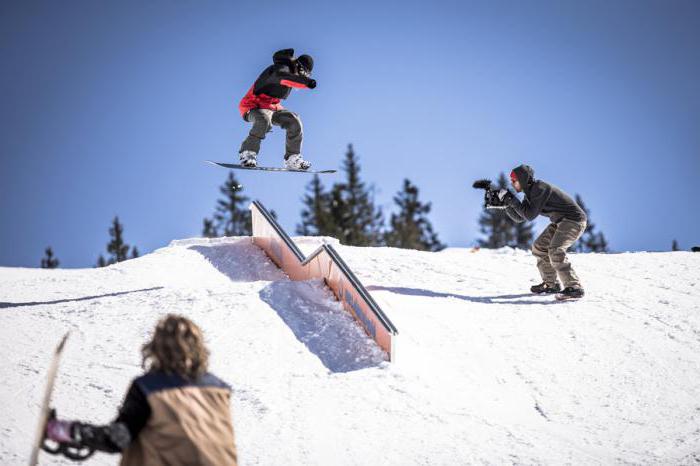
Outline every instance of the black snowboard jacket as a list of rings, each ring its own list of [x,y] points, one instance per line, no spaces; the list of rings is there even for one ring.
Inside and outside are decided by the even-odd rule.
[[[290,94],[292,87],[304,88],[315,86],[315,80],[309,78],[296,73],[296,66],[293,59],[294,49],[285,49],[276,52],[273,56],[273,64],[266,68],[259,76],[255,82],[253,88],[253,93],[256,95],[264,94],[268,96],[280,99],[286,99]]]
[[[285,49],[276,52],[273,56],[273,64],[267,67],[259,76],[239,103],[239,111],[244,120],[246,114],[253,109],[258,108],[276,111],[284,109],[279,102],[288,97],[292,89],[315,88],[317,81],[297,73],[296,63],[293,57],[294,49]]]

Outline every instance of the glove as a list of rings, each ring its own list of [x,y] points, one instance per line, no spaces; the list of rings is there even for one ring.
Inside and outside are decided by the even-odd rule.
[[[309,89],[313,89],[315,88],[317,84],[315,80],[314,79],[310,79],[307,85],[307,86]]]
[[[514,196],[509,190],[506,189],[502,189],[498,191],[497,195],[502,205],[508,206],[512,200]]]
[[[45,434],[46,438],[47,438],[58,443],[71,443],[75,441],[72,436],[73,422],[60,420],[54,418],[49,420],[46,427]]]

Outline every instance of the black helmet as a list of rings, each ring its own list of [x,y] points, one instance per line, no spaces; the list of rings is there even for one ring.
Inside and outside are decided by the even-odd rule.
[[[307,73],[310,73],[313,69],[313,58],[309,55],[304,54],[304,55],[299,56],[296,60],[297,64],[303,68]]]

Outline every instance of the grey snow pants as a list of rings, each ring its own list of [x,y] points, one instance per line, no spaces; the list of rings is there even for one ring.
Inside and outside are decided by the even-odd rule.
[[[252,127],[247,138],[242,143],[239,153],[245,151],[252,151],[258,154],[260,150],[261,141],[265,138],[266,134],[272,130],[272,125],[279,126],[286,130],[286,142],[285,159],[294,154],[301,154],[303,134],[303,128],[302,123],[298,115],[288,110],[282,110],[276,111],[265,109],[252,109],[244,117],[246,121],[253,123]]]
[[[564,219],[556,223],[551,223],[533,243],[532,252],[537,259],[537,266],[544,282],[552,284],[557,283],[557,276],[564,287],[581,287],[580,281],[566,255],[567,249],[577,241],[586,229],[586,222],[580,222]]]

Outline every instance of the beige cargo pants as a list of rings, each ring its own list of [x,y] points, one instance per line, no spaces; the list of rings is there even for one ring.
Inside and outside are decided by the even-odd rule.
[[[580,281],[566,255],[566,250],[579,239],[585,230],[587,222],[580,222],[564,219],[556,223],[551,223],[533,243],[532,252],[537,259],[537,266],[544,282],[552,284],[557,283],[557,277],[564,287],[581,287]]]

